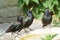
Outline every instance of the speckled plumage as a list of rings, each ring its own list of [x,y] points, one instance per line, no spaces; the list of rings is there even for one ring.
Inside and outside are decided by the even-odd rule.
[[[32,11],[28,10],[27,15],[27,16],[24,21],[25,25],[24,23],[23,28],[28,28],[32,23],[34,18],[32,14]]]
[[[42,20],[43,26],[43,27],[49,25],[52,21],[52,13],[48,11],[50,10],[48,9],[45,10]]]
[[[23,17],[19,16],[17,19],[17,22],[13,23],[6,31],[6,33],[11,32],[15,32],[19,30],[20,29],[22,29],[22,23]]]

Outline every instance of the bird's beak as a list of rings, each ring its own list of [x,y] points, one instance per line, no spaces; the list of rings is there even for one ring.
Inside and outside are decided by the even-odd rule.
[[[33,7],[32,8],[31,6],[30,11],[32,11]]]

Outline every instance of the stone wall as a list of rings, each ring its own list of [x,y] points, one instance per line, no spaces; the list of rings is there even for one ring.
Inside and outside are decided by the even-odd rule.
[[[17,16],[21,14],[18,12],[17,3],[18,0],[0,0],[0,23],[3,22],[9,22],[16,21]]]

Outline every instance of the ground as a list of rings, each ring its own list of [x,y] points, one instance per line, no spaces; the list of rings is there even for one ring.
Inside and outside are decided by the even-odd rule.
[[[12,23],[6,23],[0,24],[0,40],[19,40],[17,39],[26,34],[33,33],[56,33],[60,34],[59,29],[60,31],[60,27],[49,27],[47,26],[46,28],[42,28],[42,24],[41,20],[34,19],[33,23],[31,24],[30,28],[34,30],[32,31],[28,30],[30,29],[25,29],[30,33],[26,33],[23,28],[21,31],[21,32],[18,33],[22,35],[18,35],[14,33],[15,34],[7,33],[3,35],[2,35],[6,30]]]

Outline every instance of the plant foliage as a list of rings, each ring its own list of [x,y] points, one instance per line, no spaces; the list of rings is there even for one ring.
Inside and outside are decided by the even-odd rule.
[[[23,8],[24,13],[27,13],[27,10],[31,8],[32,6],[33,8],[33,10],[32,11],[35,18],[41,18],[45,9],[45,8],[49,8],[51,12],[52,11],[55,15],[57,15],[58,18],[60,18],[60,0],[18,0],[18,8],[21,9]]]
[[[53,35],[49,34],[45,36],[46,37],[41,39],[44,40],[51,40],[56,36],[58,35],[56,34]]]

